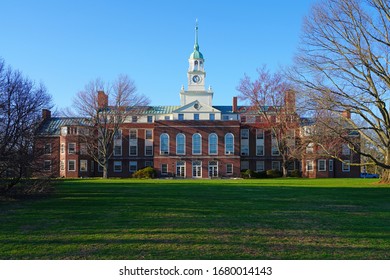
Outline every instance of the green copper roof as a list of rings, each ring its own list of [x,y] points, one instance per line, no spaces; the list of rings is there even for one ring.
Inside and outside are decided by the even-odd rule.
[[[198,25],[196,20],[195,34],[195,38],[194,51],[191,53],[190,58],[191,59],[203,59],[203,55],[202,54],[199,50],[198,37]]]

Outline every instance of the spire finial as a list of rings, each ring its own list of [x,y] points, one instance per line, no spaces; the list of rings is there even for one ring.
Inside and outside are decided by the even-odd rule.
[[[198,39],[198,19],[196,19],[195,32],[195,41],[194,50],[199,50]]]

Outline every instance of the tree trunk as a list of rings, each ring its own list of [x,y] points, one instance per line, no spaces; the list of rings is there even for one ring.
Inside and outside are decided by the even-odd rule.
[[[382,174],[381,179],[379,182],[381,184],[390,184],[390,169],[385,169]]]
[[[283,173],[283,177],[286,178],[288,174],[288,170],[286,166],[283,165],[282,168]]]
[[[103,167],[103,178],[106,179],[108,178],[108,162],[107,160]]]
[[[390,169],[384,169],[384,170],[382,174],[381,179],[379,183],[382,184],[390,184]],[[385,164],[390,165],[390,150],[388,147],[387,152],[387,154],[385,156]]]

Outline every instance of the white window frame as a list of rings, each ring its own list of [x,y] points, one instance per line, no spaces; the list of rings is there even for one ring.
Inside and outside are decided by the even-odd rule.
[[[313,172],[314,170],[314,164],[313,160],[306,160],[306,171],[309,172]],[[310,170],[309,167],[309,166],[311,166]]]
[[[317,168],[319,172],[325,172],[327,171],[326,166],[326,160],[324,159],[319,159],[317,162],[318,167]],[[321,168],[321,163],[323,164],[323,168]]]
[[[76,161],[77,160],[68,160],[68,168],[67,168],[69,172],[75,172],[77,170]],[[74,165],[74,169],[70,169],[70,164],[72,161]]]
[[[138,130],[136,129],[130,129],[129,132],[129,156],[138,156]],[[135,153],[131,153],[132,149],[131,147],[135,147]],[[134,137],[135,134],[135,139]]]
[[[138,168],[138,162],[136,161],[129,161],[129,172],[132,174],[136,172]],[[134,167],[135,165],[135,170],[133,171],[132,172],[131,167]],[[136,164],[133,164],[134,163]]]
[[[272,161],[271,164],[271,168],[272,170],[276,170],[281,171],[281,162],[279,161]],[[274,166],[276,163],[277,167],[278,168],[273,168],[276,166]]]
[[[79,171],[82,172],[88,172],[88,160],[80,160],[79,165]],[[85,163],[85,170],[82,170],[82,168]]]
[[[114,161],[113,164],[113,171],[116,173],[121,173],[122,171],[122,161]],[[118,168],[119,167],[121,168]]]
[[[233,164],[231,163],[227,163],[226,166],[226,174],[228,175],[232,175],[233,173]]]
[[[226,133],[224,138],[225,144],[225,155],[234,155],[234,139],[235,141],[234,136],[234,134],[229,132],[230,133]],[[227,138],[231,136],[232,141],[231,145],[232,147],[231,146],[231,150],[229,146],[228,148]],[[228,145],[230,146],[230,144]]]
[[[202,153],[202,135],[200,133],[196,133],[192,135],[192,155],[201,155]],[[195,140],[195,137],[198,137],[199,135],[199,147],[194,146],[197,144]],[[196,149],[194,148],[199,148],[199,152],[198,149],[194,150]]]
[[[170,137],[168,133],[162,133],[160,136],[160,155],[169,155],[170,145]],[[167,146],[166,149],[163,150],[163,143],[162,139],[163,141],[163,135],[165,139],[165,135],[167,137],[166,140],[167,141],[166,146]]]
[[[265,161],[256,161],[256,172],[261,172],[265,171]],[[260,168],[261,167],[263,168]]]
[[[218,135],[215,133],[211,133],[210,135],[209,133],[208,146],[208,151],[209,155],[218,155]],[[212,152],[211,150],[212,144],[214,147],[214,144],[211,143],[211,138],[214,137],[215,137],[215,142],[216,140],[215,145],[215,151]]]
[[[184,133],[178,133],[176,136],[176,154],[179,155],[185,155],[186,153],[186,137]],[[179,151],[179,137],[183,137],[183,150],[181,151]]]
[[[348,173],[349,171],[350,173],[350,160],[344,160],[342,163],[342,172]]]
[[[76,154],[76,143],[74,142],[70,142],[72,143],[68,143],[68,154]],[[75,146],[74,147],[71,152],[71,146]]]
[[[169,170],[168,169],[168,164],[166,163],[162,163],[161,166],[161,175],[168,175]],[[163,167],[165,166],[166,168]],[[163,170],[166,169],[165,171]]]

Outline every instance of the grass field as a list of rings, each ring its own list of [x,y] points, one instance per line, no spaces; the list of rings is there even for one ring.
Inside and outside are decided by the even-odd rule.
[[[58,180],[55,196],[47,198],[19,201],[0,201],[0,259],[390,259],[390,186],[375,185],[372,179],[335,179],[207,180],[113,180],[92,179],[88,180]]]

